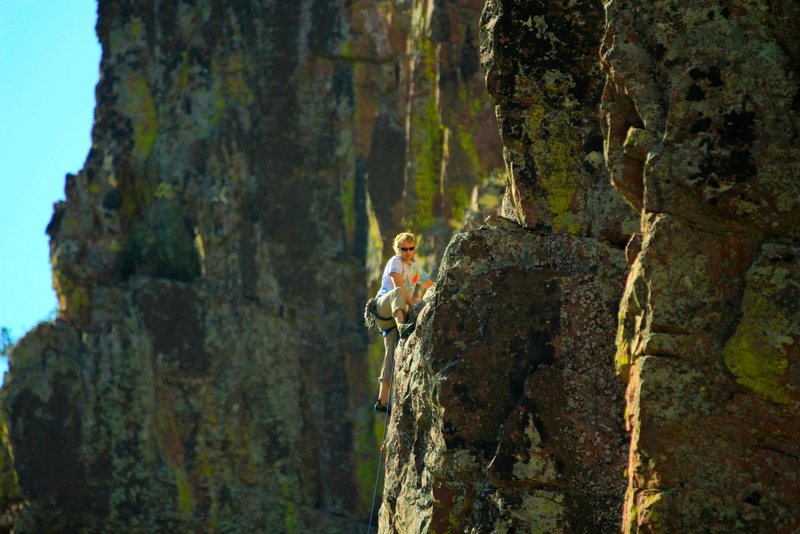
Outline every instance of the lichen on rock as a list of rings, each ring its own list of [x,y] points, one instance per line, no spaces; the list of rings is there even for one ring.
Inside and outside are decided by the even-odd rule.
[[[686,6],[673,2],[606,2],[607,27],[602,54],[607,80],[602,107],[607,160],[615,188],[641,213],[641,238],[634,248],[625,294],[620,306],[616,356],[618,373],[628,380],[627,411],[632,444],[622,531],[692,531],[708,528],[735,531],[792,531],[798,528],[797,449],[791,442],[798,420],[796,352],[794,305],[786,306],[796,288],[796,217],[800,193],[793,178],[797,167],[797,114],[788,113],[797,92],[796,59],[769,12],[774,8],[787,15],[786,27],[798,25],[797,7],[741,2],[727,4],[709,0]]]

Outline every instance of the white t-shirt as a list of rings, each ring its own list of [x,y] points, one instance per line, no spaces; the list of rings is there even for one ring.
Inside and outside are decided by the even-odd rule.
[[[382,285],[376,297],[376,298],[395,288],[394,282],[391,277],[391,273],[399,273],[403,278],[407,291],[412,295],[417,284],[423,283],[430,278],[430,277],[418,263],[411,261],[410,264],[405,264],[402,260],[399,255],[394,255],[387,263],[382,276]]]

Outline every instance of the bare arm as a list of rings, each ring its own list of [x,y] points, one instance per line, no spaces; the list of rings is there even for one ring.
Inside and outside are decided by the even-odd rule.
[[[419,283],[415,286],[412,304],[415,304],[422,301],[423,296],[425,290],[429,289],[434,283],[432,279],[429,278],[423,282]]]

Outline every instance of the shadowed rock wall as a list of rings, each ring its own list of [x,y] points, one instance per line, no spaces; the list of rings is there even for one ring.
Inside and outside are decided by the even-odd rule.
[[[365,126],[362,131],[372,131],[372,140],[362,145],[372,148],[366,162],[370,195],[384,242],[384,258],[393,255],[391,240],[398,232],[408,229],[418,234],[422,245],[417,255],[430,272],[435,272],[450,237],[463,226],[466,210],[474,208],[476,191],[492,173],[500,173],[503,167],[502,148],[492,105],[487,96],[479,54],[479,17],[482,4],[480,0],[411,0],[398,2],[375,2],[373,9],[389,22],[389,43],[398,59],[391,67],[378,71],[368,65],[357,68],[363,75],[361,91],[373,91],[391,81],[397,89],[381,93],[376,110],[372,100],[365,98],[359,110],[359,118],[375,116],[374,126]],[[370,272],[379,276],[384,264],[379,262]],[[375,39],[369,33],[361,38]]]
[[[383,244],[407,224],[431,237],[426,246],[433,267],[469,201],[470,191],[500,163],[499,137],[477,64],[477,16],[463,18],[453,6],[397,2],[149,1],[99,0],[97,31],[103,50],[92,147],[82,172],[67,178],[65,201],[58,204],[49,227],[54,280],[60,303],[59,319],[29,332],[13,352],[3,401],[19,484],[28,502],[15,526],[16,532],[115,531],[351,532],[366,525],[374,477],[375,425],[368,401],[374,394],[360,318],[369,280],[381,266]],[[435,39],[417,26],[439,20]],[[419,167],[424,159],[436,173]]]
[[[792,38],[800,24],[800,4],[795,2],[702,1],[686,5],[674,2],[612,2],[607,6],[608,26],[603,49],[603,65],[608,75],[603,110],[609,165],[615,185],[642,214],[641,241],[632,244],[631,257],[635,257],[621,306],[616,359],[619,374],[628,381],[628,422],[632,436],[624,520],[624,531],[794,532],[800,529],[800,389],[800,261],[798,211],[800,207],[800,152],[798,148],[800,97],[797,39]]]

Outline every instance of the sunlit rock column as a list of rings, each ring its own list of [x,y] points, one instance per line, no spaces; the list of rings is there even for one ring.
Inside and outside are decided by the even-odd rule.
[[[624,532],[793,532],[800,529],[800,270],[800,181],[800,151],[798,145],[800,94],[798,79],[800,5],[796,2],[608,2],[608,26],[602,55],[608,78],[603,105],[607,157],[614,184],[641,213],[641,240],[632,243],[628,253],[633,262],[621,307],[616,363],[620,376],[628,380],[628,423],[632,436],[623,524]]]

